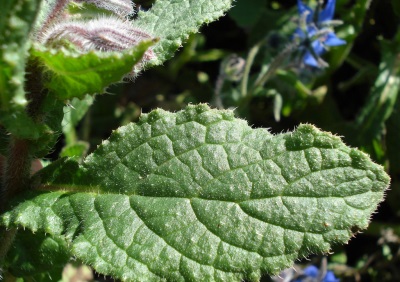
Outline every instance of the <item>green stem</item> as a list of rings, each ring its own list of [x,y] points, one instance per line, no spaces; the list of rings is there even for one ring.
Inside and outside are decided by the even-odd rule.
[[[29,152],[29,141],[25,140],[18,139],[14,137],[11,137],[10,145],[4,171],[3,178],[2,188],[0,200],[0,213],[4,212],[6,209],[10,199],[22,191],[27,189],[29,182],[31,162],[31,158]]]
[[[253,64],[255,58],[259,51],[262,44],[262,41],[259,42],[250,49],[248,56],[246,60],[246,64],[244,70],[243,77],[241,83],[241,92],[242,98],[244,98],[248,96],[247,89],[248,91],[248,81],[250,73],[251,67]]]
[[[0,214],[5,212],[9,206],[10,200],[20,193],[30,188],[29,184],[32,159],[31,150],[30,152],[31,142],[28,140],[20,139],[11,135],[9,141],[9,148],[7,154],[6,159],[2,161],[2,183],[0,193]],[[30,101],[26,111],[33,120],[38,121],[41,114],[40,112],[40,108],[46,93],[42,92],[41,80],[37,78],[38,71],[37,64],[31,60],[27,65],[26,81],[25,86],[26,92],[29,93],[28,97]],[[5,230],[3,227],[0,231],[0,267],[2,266],[9,250],[15,237],[17,230],[15,229]]]
[[[257,79],[253,86],[252,91],[260,87],[263,87],[266,83],[276,72],[282,64],[282,63],[286,58],[297,46],[296,44],[291,44],[286,48],[273,60],[264,76],[261,77]]]
[[[272,77],[281,66],[283,62],[290,53],[297,48],[297,44],[291,44],[286,48],[272,61],[267,70],[265,74],[257,78],[257,79],[249,91],[248,88],[248,81],[250,73],[251,67],[258,52],[263,42],[261,41],[255,45],[250,51],[247,59],[243,77],[241,85],[241,89],[242,99],[240,103],[239,107],[243,107],[249,103],[252,97],[255,90],[259,88],[264,86],[268,80]]]
[[[71,145],[77,142],[78,138],[77,139],[77,134],[75,129],[72,125],[67,132],[64,132],[64,134],[66,142],[67,145]]]
[[[12,137],[4,172],[2,189],[0,199],[0,214],[7,210],[10,199],[22,191],[27,189],[29,182],[31,159],[29,155],[29,144],[27,140],[21,140]],[[15,229],[5,230],[3,227],[0,231],[0,267],[3,263],[15,237],[17,230]]]
[[[225,80],[225,74],[222,73],[224,72],[220,72],[220,73],[218,76],[215,87],[215,106],[219,109],[224,109],[224,107],[221,96],[222,87],[223,87]]]
[[[2,266],[5,260],[7,254],[13,242],[17,232],[17,229],[13,228],[14,229],[7,230],[4,228],[0,228],[0,239],[1,243],[0,248],[0,266]]]

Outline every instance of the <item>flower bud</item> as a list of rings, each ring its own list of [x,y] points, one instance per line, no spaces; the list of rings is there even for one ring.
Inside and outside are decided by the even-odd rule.
[[[134,13],[134,4],[130,1],[132,0],[74,0],[74,2],[79,3],[85,3],[92,4],[101,9],[107,10],[116,14],[120,16],[125,17]]]

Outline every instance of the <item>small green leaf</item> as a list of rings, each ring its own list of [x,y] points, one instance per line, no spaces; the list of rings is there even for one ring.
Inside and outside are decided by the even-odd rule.
[[[124,76],[132,71],[135,64],[139,63],[147,49],[154,44],[153,40],[140,42],[135,48],[122,52],[108,52],[92,51],[84,54],[78,53],[64,49],[59,50],[49,49],[37,45],[31,50],[32,56],[36,57],[44,64],[46,69],[50,72],[50,77],[45,86],[60,99],[65,100],[76,97],[81,99],[87,94],[100,94],[105,92],[106,87],[113,83],[121,81]]]
[[[86,113],[89,108],[93,103],[94,99],[91,95],[87,95],[82,99],[73,98],[70,102],[68,106],[65,106],[63,111],[64,113],[64,117],[62,123],[64,133],[67,127],[73,127],[77,126],[79,122],[83,117]]]
[[[76,132],[75,128],[87,112],[94,101],[94,97],[89,95],[85,95],[83,99],[74,98],[70,101],[69,105],[64,107],[63,111],[64,115],[62,122],[62,130],[66,138],[67,145],[71,145],[75,143],[78,139],[77,140]]]
[[[207,105],[197,105],[173,114],[159,109],[143,116],[137,124],[130,124],[119,129],[80,165],[71,159],[63,159],[43,169],[36,179],[41,185],[10,211],[2,215],[1,222],[7,227],[20,226],[64,237],[71,246],[72,254],[101,273],[125,280],[134,281],[239,281],[245,279],[257,280],[263,272],[273,274],[291,265],[295,259],[314,253],[327,253],[333,244],[347,242],[353,234],[367,227],[371,214],[381,200],[390,180],[382,168],[371,161],[367,155],[344,145],[340,138],[321,131],[311,125],[300,125],[295,132],[273,135],[265,129],[251,129],[245,121],[234,118],[233,112],[212,110]]]
[[[198,0],[194,1],[186,0],[177,0],[173,1],[167,0],[157,0],[149,11],[140,11],[137,19],[134,23],[161,40],[155,45],[154,50],[157,58],[150,63],[157,65],[161,64],[168,59],[172,57],[174,52],[178,49],[191,33],[196,33],[201,25],[205,23],[209,23],[215,20],[224,14],[231,6],[233,0]]]
[[[52,237],[39,233],[34,235],[29,231],[19,231],[12,247],[8,253],[6,263],[8,266],[8,271],[13,275],[17,277],[22,277],[38,275],[42,275],[46,277],[45,282],[52,276],[53,280],[56,278],[61,278],[62,269],[69,260],[70,256],[66,242],[62,238],[54,236]]]
[[[86,155],[89,148],[89,144],[87,142],[79,141],[78,142],[65,146],[62,150],[60,154],[60,157],[70,157],[74,158],[75,157],[79,159],[83,158]]]

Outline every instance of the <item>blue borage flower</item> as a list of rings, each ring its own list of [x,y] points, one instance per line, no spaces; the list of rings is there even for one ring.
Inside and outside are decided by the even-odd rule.
[[[335,22],[332,20],[334,15],[336,0],[327,0],[325,8],[321,9],[321,4],[319,3],[315,11],[301,1],[303,0],[297,0],[298,9],[300,16],[300,25],[296,30],[294,35],[299,41],[300,48],[305,50],[303,60],[304,64],[314,67],[324,67],[328,65],[319,57],[327,51],[327,47],[338,46],[346,44],[347,42],[337,37],[333,30],[330,26]]]
[[[332,271],[327,271],[324,277],[319,277],[320,275],[320,271],[316,266],[312,265],[305,268],[301,277],[293,281],[294,282],[307,282],[305,281],[312,282],[316,281],[329,282],[340,282],[340,279],[337,279]]]

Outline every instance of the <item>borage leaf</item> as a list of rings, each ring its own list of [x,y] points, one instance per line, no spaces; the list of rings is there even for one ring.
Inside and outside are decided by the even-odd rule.
[[[159,109],[143,116],[137,124],[131,124],[119,129],[80,165],[72,160],[62,160],[46,168],[37,176],[42,180],[37,192],[33,192],[24,201],[2,216],[2,223],[9,227],[16,225],[47,232],[56,236],[63,235],[71,245],[73,255],[95,268],[99,272],[130,281],[239,281],[246,278],[256,280],[264,273],[273,274],[292,264],[293,260],[314,253],[327,253],[333,243],[345,243],[355,233],[367,227],[370,216],[382,199],[390,179],[381,167],[373,163],[364,153],[344,145],[339,137],[321,131],[310,125],[301,125],[292,133],[273,135],[264,129],[251,129],[244,120],[235,119],[231,111],[210,110],[207,105],[197,105],[173,114]],[[45,192],[62,188],[57,192]]]
[[[142,41],[132,49],[122,52],[108,52],[92,51],[83,54],[63,49],[60,50],[50,49],[37,45],[32,50],[32,55],[40,60],[44,65],[45,69],[49,71],[49,78],[45,86],[57,97],[63,100],[71,99],[75,97],[82,99],[87,94],[104,93],[106,87],[113,83],[121,81],[124,76],[132,71],[135,64],[139,63],[142,57],[149,47],[153,45],[156,41],[150,40]]]
[[[154,64],[158,65],[162,63],[173,56],[174,52],[182,45],[183,41],[187,39],[191,33],[196,33],[201,25],[205,23],[209,23],[221,17],[232,5],[233,0],[199,0],[195,1],[185,0],[178,0],[174,1],[166,0],[157,0],[151,8],[147,11],[140,11],[137,19],[134,24],[141,27],[147,32],[160,39],[159,43],[154,47],[154,51],[157,56],[150,64]]]

